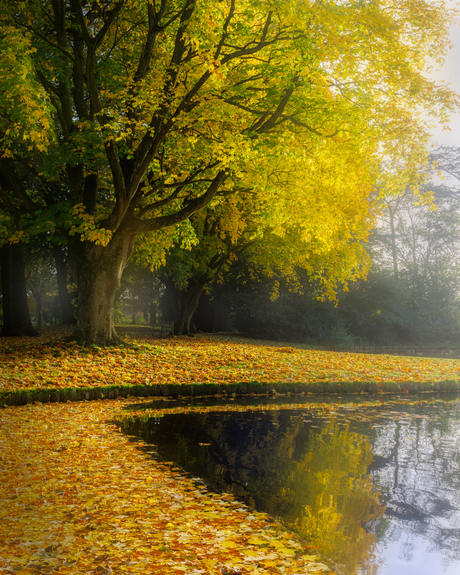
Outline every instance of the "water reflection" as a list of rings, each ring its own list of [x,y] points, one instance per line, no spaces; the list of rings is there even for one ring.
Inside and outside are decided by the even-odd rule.
[[[297,466],[299,470],[293,481],[300,486],[298,496],[302,506],[296,519],[287,521],[310,542],[319,548],[323,554],[342,566],[349,573],[355,572],[356,565],[364,564],[369,565],[372,561],[376,539],[374,534],[365,530],[363,526],[372,519],[383,516],[384,510],[379,501],[379,496],[374,487],[367,471],[372,458],[371,447],[367,437],[349,431],[348,426],[344,429],[340,429],[336,421],[332,420],[325,425],[320,432],[311,436],[306,452]]]
[[[422,575],[435,573],[457,575],[460,571],[460,430],[458,407],[438,404],[422,410],[426,417],[399,421],[388,421],[369,431],[375,459],[370,468],[374,483],[384,488],[384,502],[387,508],[384,520],[380,520],[370,527],[376,531],[385,530],[385,536],[381,538],[380,554],[384,561],[381,571],[382,575],[395,575],[411,573]]]
[[[460,573],[460,432],[458,402],[431,404],[366,406],[330,405],[326,408],[220,413],[188,413],[128,420],[124,425],[124,431],[155,444],[158,457],[173,461],[187,471],[220,489],[234,493],[256,508],[280,517],[334,563],[339,572],[346,574],[390,575],[451,575]]]

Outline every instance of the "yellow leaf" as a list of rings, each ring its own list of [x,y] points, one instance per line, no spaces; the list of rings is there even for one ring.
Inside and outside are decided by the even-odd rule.
[[[255,557],[260,555],[260,551],[258,551],[251,549],[243,549],[244,554],[250,557]]]
[[[296,553],[294,549],[286,548],[287,547],[282,547],[278,549],[279,552],[288,555],[295,555],[295,553]]]
[[[254,545],[263,545],[269,543],[257,537],[250,537],[252,538],[248,539],[248,543]]]

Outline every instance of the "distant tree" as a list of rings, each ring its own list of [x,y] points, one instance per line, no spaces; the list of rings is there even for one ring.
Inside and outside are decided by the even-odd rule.
[[[25,266],[26,283],[28,290],[32,295],[35,303],[35,326],[42,327],[45,315],[45,321],[50,320],[51,316],[55,323],[57,319],[54,309],[46,310],[46,307],[56,307],[54,306],[45,306],[55,300],[57,290],[56,277],[51,251],[47,248],[47,244],[41,244],[35,241],[33,246],[29,244],[27,247]]]
[[[311,279],[306,271],[300,268],[296,270],[295,283],[288,277],[276,271],[269,277],[263,269],[248,262],[249,254],[244,254],[232,266],[224,276],[222,283],[213,284],[210,291],[210,301],[212,312],[217,320],[219,309],[224,309],[228,317],[227,328],[259,338],[297,342],[316,342],[325,340],[340,320],[334,302],[320,300],[321,288],[318,282]],[[339,307],[342,295],[339,293]]]
[[[444,184],[425,188],[434,192],[433,204],[423,203],[423,197],[408,190],[399,196],[382,199],[384,206],[379,222],[366,247],[374,261],[366,281],[360,279],[348,285],[348,291],[339,290],[337,307],[314,301],[322,293],[316,279],[312,281],[300,268],[296,269],[301,286],[297,293],[281,275],[273,275],[271,279],[264,279],[260,269],[255,275],[255,282],[250,279],[250,266],[226,293],[226,299],[233,309],[233,325],[240,330],[261,337],[294,341],[319,341],[351,346],[353,340],[381,344],[454,341],[458,338],[460,327],[460,301],[458,291],[460,279],[460,207],[454,185],[447,188]],[[278,297],[272,297],[278,281]]]
[[[460,327],[460,301],[458,295],[458,286],[460,282],[460,204],[450,188],[438,186],[434,188],[434,205],[421,205],[417,197],[408,190],[398,198],[387,200],[387,206],[372,241],[374,265],[379,272],[393,275],[394,279],[395,298],[403,301],[407,311],[412,317],[412,337],[416,339],[443,339],[456,336]],[[375,301],[376,310],[383,308]]]
[[[136,323],[136,313],[141,311],[145,322],[155,325],[157,317],[157,311],[162,291],[164,287],[160,280],[151,270],[144,266],[131,261],[126,267],[123,273],[119,293],[119,299],[124,311],[128,308],[131,310],[131,317],[132,323]]]
[[[47,236],[37,236],[28,241],[25,253],[25,269],[27,289],[32,295],[35,301],[35,320],[37,326],[41,326],[44,320],[65,325],[73,325],[75,321],[72,303],[68,288],[67,265],[64,246],[48,241]]]
[[[63,245],[56,243],[52,243],[52,250],[55,268],[58,291],[59,303],[62,325],[72,325],[76,324],[76,319],[74,313],[74,309],[69,291],[68,255],[67,251]]]
[[[366,281],[359,281],[350,287],[349,291],[340,295],[338,307],[335,311],[347,330],[355,339],[355,343],[372,343],[376,345],[395,345],[399,343],[405,343],[414,342],[417,336],[417,322],[416,312],[408,305],[409,293],[407,285],[403,282],[394,278],[389,270],[383,271],[374,266],[371,270]]]
[[[443,196],[451,198],[452,201],[458,202],[460,199],[460,146],[438,146],[430,155],[430,160],[432,164],[432,168],[433,172],[437,172],[439,176],[443,178],[442,191]]]

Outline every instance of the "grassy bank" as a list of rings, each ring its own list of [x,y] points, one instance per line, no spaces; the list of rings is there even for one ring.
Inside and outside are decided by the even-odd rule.
[[[135,396],[145,397],[259,394],[378,393],[411,393],[437,391],[460,391],[460,360],[404,357],[311,350],[288,345],[239,339],[203,337],[178,337],[160,340],[144,337],[126,339],[128,345],[116,348],[86,347],[76,343],[65,343],[60,332],[48,332],[39,338],[0,339],[0,405],[19,405],[36,402],[51,402],[74,401]]]

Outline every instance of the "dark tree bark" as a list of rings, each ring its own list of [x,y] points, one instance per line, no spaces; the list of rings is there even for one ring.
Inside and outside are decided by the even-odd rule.
[[[38,336],[39,334],[32,325],[28,306],[25,274],[24,265],[23,248],[21,244],[6,244],[0,248],[0,257],[2,272],[3,316],[3,324],[0,336],[5,337]]]
[[[119,344],[122,340],[116,333],[114,323],[114,305],[120,285],[123,270],[132,253],[134,237],[124,234],[115,234],[108,246],[104,247],[77,241],[72,242],[70,254],[77,281],[79,302],[78,309],[79,310],[75,334],[76,339],[102,346]]]
[[[202,294],[207,283],[201,283],[196,280],[190,280],[186,289],[178,289],[171,280],[165,278],[164,282],[167,289],[167,295],[174,317],[174,331],[176,335],[183,335],[191,333],[192,329],[192,321],[194,313],[196,310]]]
[[[178,318],[177,325],[177,332],[176,329],[176,321],[175,324],[175,330],[178,335],[191,333],[191,325],[193,317],[205,288],[205,284],[201,284],[197,282],[190,281],[187,289],[182,292],[181,304],[180,308],[181,312]]]
[[[398,270],[397,252],[396,239],[396,234],[394,220],[395,215],[392,206],[388,205],[388,210],[390,218],[391,242],[391,247],[393,266],[394,277],[397,281],[399,277]]]
[[[75,318],[69,293],[68,294],[67,275],[67,263],[61,246],[54,244],[53,247],[53,253],[56,269],[56,273],[60,308],[62,323],[65,325],[72,325],[76,324],[76,318]]]
[[[35,323],[37,327],[42,327],[43,323],[43,306],[42,297],[40,289],[31,288],[31,290],[35,303],[36,310],[35,315]]]
[[[153,302],[150,306],[150,325],[156,325],[157,309],[157,304]]]
[[[203,293],[198,303],[196,311],[196,325],[198,330],[203,332],[210,333],[214,333],[215,329],[214,322],[213,306],[210,300],[208,293]]]

